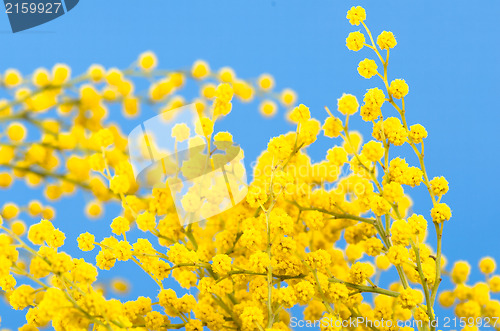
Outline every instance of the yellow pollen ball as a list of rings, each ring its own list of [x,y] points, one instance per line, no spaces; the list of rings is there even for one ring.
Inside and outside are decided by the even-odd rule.
[[[258,84],[259,88],[265,91],[271,90],[274,86],[274,80],[272,76],[268,74],[262,74],[258,79]]]
[[[8,126],[7,131],[7,135],[9,139],[15,142],[19,142],[23,141],[26,137],[27,132],[26,128],[20,123],[18,122],[13,122]]]
[[[149,71],[155,68],[157,64],[157,60],[156,55],[152,52],[148,51],[148,52],[143,53],[139,56],[138,63],[139,68],[145,71]]]
[[[194,79],[202,79],[207,77],[210,73],[210,68],[207,62],[206,62],[202,60],[199,60],[195,61],[191,69],[191,73]]]
[[[277,111],[277,105],[274,101],[270,100],[263,100],[259,106],[259,110],[261,114],[265,117],[271,117],[275,115]]]

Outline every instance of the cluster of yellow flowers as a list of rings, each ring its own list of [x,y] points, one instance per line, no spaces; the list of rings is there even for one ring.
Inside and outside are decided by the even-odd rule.
[[[481,260],[479,267],[487,282],[466,286],[470,268],[466,262],[457,262],[448,273],[441,246],[444,225],[451,217],[451,208],[441,200],[449,190],[445,177],[428,177],[424,161],[425,128],[421,124],[407,125],[405,99],[410,90],[404,79],[388,80],[389,51],[397,45],[393,32],[382,31],[375,42],[367,26],[365,9],[352,6],[346,15],[350,23],[365,29],[348,34],[346,47],[356,52],[365,47],[373,50],[376,58],[359,61],[358,73],[365,78],[380,77],[383,86],[368,89],[361,105],[355,95],[345,94],[338,99],[338,117],[327,108],[328,116],[323,124],[313,118],[307,105],[295,105],[297,96],[290,88],[276,94],[272,76],[265,74],[254,80],[242,80],[228,66],[214,73],[205,61],[196,61],[189,71],[159,71],[154,53],[143,53],[131,69],[121,70],[93,65],[84,75],[71,79],[69,67],[56,64],[51,73],[41,68],[28,79],[15,70],[6,70],[1,84],[12,91],[15,99],[0,101],[0,120],[7,125],[0,147],[0,186],[8,189],[16,178],[33,187],[43,186],[47,200],[56,200],[82,189],[94,197],[85,209],[90,219],[100,216],[106,203],[120,203],[123,211],[109,222],[109,237],[99,239],[88,231],[70,239],[53,225],[54,209],[32,200],[26,207],[7,202],[1,211],[0,234],[0,288],[13,309],[26,311],[26,323],[18,330],[31,331],[50,325],[56,330],[163,330],[184,328],[188,331],[215,330],[290,330],[290,308],[302,304],[306,321],[364,319],[358,330],[411,330],[415,328],[399,326],[396,321],[421,320],[419,330],[436,330],[434,306],[436,299],[443,307],[455,306],[455,314],[464,320],[463,330],[476,330],[485,318],[500,317],[500,302],[490,298],[490,293],[500,292],[500,276],[494,276],[495,262],[491,257]],[[201,223],[181,224],[168,185],[143,192],[135,179],[127,150],[127,140],[117,124],[107,124],[108,108],[120,103],[125,118],[139,115],[141,105],[154,106],[164,113],[189,103],[179,94],[189,79],[200,83],[200,96],[192,100],[201,116],[201,134],[210,142],[233,141],[230,132],[214,132],[214,121],[231,113],[234,96],[243,103],[261,97],[260,112],[267,117],[276,114],[279,102],[289,110],[288,119],[297,125],[295,131],[272,138],[256,163],[246,199],[234,207]],[[138,265],[158,288],[157,297],[141,297],[129,302],[111,298],[98,282],[98,273],[126,261]],[[433,206],[428,217],[411,213],[412,201],[406,191],[423,184],[427,189]],[[316,141],[321,132],[328,138],[342,137],[341,145],[330,147],[322,162],[313,162],[305,150]],[[372,125],[372,139],[364,144],[362,135],[349,129],[349,118],[359,112],[363,120]],[[76,240],[82,252],[98,250],[94,264],[63,252],[65,240]],[[418,159],[418,165],[410,165],[398,155],[398,146],[409,145]],[[189,128],[180,122],[172,129],[172,135],[179,143],[189,138]],[[393,267],[396,281],[387,288],[380,287],[378,280]],[[135,79],[146,78],[151,86],[145,95],[135,91]],[[438,292],[443,276],[449,276],[457,287],[452,291]],[[429,219],[438,244],[435,250],[426,243]],[[180,295],[167,286],[174,280],[194,294]],[[127,281],[119,278],[111,284],[116,293],[127,291]],[[23,213],[42,220],[29,226],[17,218]],[[396,117],[383,117],[382,106],[394,107]],[[394,321],[377,329],[368,322],[377,320]],[[342,326],[321,323],[323,330],[340,330]],[[129,242],[127,235],[133,231],[136,239]],[[372,302],[364,293],[374,294]]]

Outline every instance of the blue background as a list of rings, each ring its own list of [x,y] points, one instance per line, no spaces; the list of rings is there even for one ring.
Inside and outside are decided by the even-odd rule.
[[[298,92],[300,102],[308,105],[316,118],[325,119],[324,105],[335,108],[336,100],[343,92],[352,93],[361,98],[367,88],[381,85],[378,79],[367,80],[356,74],[357,63],[366,57],[374,58],[372,52],[366,49],[356,53],[346,50],[345,39],[348,33],[361,28],[351,26],[345,18],[346,12],[353,4],[366,7],[368,17],[366,22],[375,35],[384,30],[393,30],[399,43],[391,53],[389,78],[405,78],[411,87],[407,100],[407,115],[409,123],[420,123],[428,129],[429,137],[426,141],[426,162],[430,176],[444,175],[450,183],[450,191],[443,200],[452,206],[453,219],[446,223],[443,244],[444,253],[450,261],[466,259],[475,267],[479,258],[486,255],[500,258],[497,240],[500,234],[497,217],[500,155],[498,145],[498,99],[500,67],[498,58],[500,41],[498,23],[500,1],[424,1],[414,2],[390,1],[241,1],[87,0],[79,3],[71,12],[42,26],[16,34],[11,34],[6,13],[0,13],[0,38],[2,45],[0,56],[0,72],[10,67],[19,68],[24,75],[41,66],[49,67],[60,62],[69,64],[75,74],[82,73],[93,63],[126,68],[143,51],[152,50],[158,55],[160,67],[169,69],[188,68],[198,57],[207,60],[214,69],[231,65],[241,78],[254,78],[264,71],[275,75],[278,90],[290,86]],[[232,113],[219,124],[221,129],[234,131],[235,140],[245,148],[247,165],[264,149],[270,137],[293,129],[284,119],[283,110],[272,120],[263,119],[257,112],[257,103],[247,106],[235,106]],[[79,194],[76,198],[66,199],[55,205],[58,212],[56,223],[71,239],[83,231],[105,234],[106,218],[91,224],[80,212],[87,196]],[[140,280],[132,284],[131,299],[145,293],[154,295],[156,290],[152,281],[141,277],[135,265],[127,266],[118,262],[116,272],[128,272]],[[27,190],[23,184],[17,183],[12,191],[0,191],[0,200],[22,202],[41,196],[37,191]],[[411,191],[415,204],[414,210],[429,218],[430,200],[422,186]],[[20,326],[23,320],[23,312],[13,313],[1,302],[2,327]],[[310,151],[315,160],[321,160],[334,141],[322,137]],[[67,251],[92,261],[92,253],[76,253],[74,240],[67,239]],[[371,127],[356,119],[351,126],[361,131],[369,140]],[[106,216],[109,221],[119,210],[111,207]],[[131,128],[138,124],[140,120],[124,123],[125,128]],[[483,280],[476,269],[472,276],[473,281]],[[117,273],[100,272],[105,280]],[[144,119],[155,114],[151,111],[144,111]],[[387,106],[384,114],[395,114]],[[415,163],[415,157],[408,156],[407,161]]]

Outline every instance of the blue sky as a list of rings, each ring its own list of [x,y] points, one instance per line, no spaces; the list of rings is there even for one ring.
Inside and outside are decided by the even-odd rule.
[[[232,66],[240,77],[254,78],[264,71],[275,75],[278,89],[290,87],[298,92],[300,102],[309,106],[313,115],[322,120],[326,115],[323,109],[325,105],[335,108],[336,100],[343,92],[355,94],[360,98],[366,89],[380,85],[380,81],[361,78],[356,71],[357,63],[366,57],[373,57],[369,51],[351,52],[344,46],[348,32],[360,29],[350,25],[345,18],[346,11],[354,4],[366,7],[368,17],[366,22],[376,35],[383,30],[393,31],[399,43],[391,53],[389,78],[405,78],[411,87],[407,100],[407,117],[410,123],[422,123],[430,133],[426,143],[426,159],[430,176],[444,175],[450,183],[450,191],[444,199],[453,209],[453,219],[445,225],[444,252],[450,261],[466,258],[475,267],[480,256],[490,255],[500,259],[497,241],[500,231],[497,221],[499,175],[497,170],[500,159],[498,144],[498,100],[500,65],[498,58],[500,41],[498,23],[500,1],[379,1],[301,1],[297,0],[255,1],[174,1],[86,0],[81,2],[71,12],[49,23],[25,32],[11,34],[6,14],[0,13],[0,38],[3,47],[0,56],[0,72],[9,67],[17,67],[26,75],[41,65],[49,67],[58,62],[68,63],[75,73],[82,73],[92,62],[108,66],[127,67],[142,51],[151,50],[157,53],[162,68],[188,68],[198,57],[207,60],[213,68]],[[235,111],[220,124],[221,128],[235,132],[235,138],[246,150],[246,162],[253,160],[266,145],[270,137],[290,130],[281,113],[271,120],[266,120],[257,115],[255,102],[252,107],[241,107],[241,112]],[[72,237],[89,225],[79,213],[84,202],[77,196],[59,207],[57,224]],[[0,192],[1,200],[26,201],[39,195],[16,184],[14,192]],[[421,186],[413,191],[416,212],[429,216],[430,201]],[[334,141],[323,138],[310,151],[314,159],[320,160]],[[5,317],[6,306],[0,304],[3,326],[16,326],[22,319],[22,314]],[[351,125],[369,137],[370,126],[357,119]],[[143,290],[139,284],[132,294],[137,296]],[[91,225],[101,227],[103,221]],[[133,128],[136,122],[125,125]],[[473,278],[480,280],[476,271]]]

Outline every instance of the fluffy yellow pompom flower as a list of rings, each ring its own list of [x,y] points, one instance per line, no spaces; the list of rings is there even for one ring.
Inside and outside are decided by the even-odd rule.
[[[225,276],[231,269],[231,265],[232,261],[231,257],[225,254],[218,254],[212,258],[212,267],[213,271],[219,275]]]
[[[450,219],[452,215],[450,207],[447,204],[443,203],[439,203],[434,206],[431,210],[431,215],[434,222],[439,223],[446,221]]]
[[[385,95],[383,91],[381,89],[377,88],[371,88],[365,93],[363,101],[365,102],[365,104],[371,107],[375,107],[378,108],[382,107],[382,106],[385,101]]]
[[[291,144],[284,135],[280,135],[280,136],[272,138],[269,142],[267,148],[270,153],[279,160],[284,160],[289,157],[292,152],[292,146]]]
[[[354,31],[356,32],[351,32],[346,39],[346,45],[348,49],[354,51],[358,51],[362,49],[365,43],[365,38],[364,34],[358,31]]]
[[[439,177],[434,177],[430,182],[432,190],[434,194],[434,195],[439,196],[443,195],[447,193],[449,189],[449,184],[447,180],[443,177],[441,176]]]
[[[338,99],[337,105],[338,107],[338,111],[345,115],[351,115],[355,114],[358,110],[359,106],[357,99],[354,95],[344,93],[340,99]]]
[[[23,221],[19,220],[18,220],[11,222],[11,228],[12,232],[16,234],[18,236],[23,236],[26,231],[26,225]]]
[[[359,74],[363,77],[367,79],[371,78],[372,77],[378,73],[377,69],[378,67],[375,61],[371,59],[366,58],[360,62],[357,69]]]
[[[260,205],[266,202],[268,198],[268,194],[265,190],[258,186],[250,186],[248,193],[246,197],[246,200],[251,207],[255,208],[260,207]]]
[[[297,95],[294,90],[289,89],[285,89],[281,92],[280,99],[282,104],[288,107],[293,105],[296,101],[297,99]]]
[[[118,98],[118,90],[113,87],[108,86],[103,89],[102,94],[103,99],[109,102],[114,101],[116,101]]]
[[[1,172],[0,175],[0,187],[5,188],[6,188],[10,187],[13,181],[13,178],[9,173],[5,172]]]
[[[401,265],[404,263],[408,262],[409,258],[409,254],[408,250],[404,247],[399,245],[390,246],[387,256],[390,262],[394,265]]]
[[[295,123],[302,123],[310,119],[311,115],[308,107],[302,104],[300,104],[300,105],[296,107],[290,112],[289,117],[290,120]]]
[[[362,150],[362,154],[366,156],[368,160],[373,161],[371,162],[376,162],[381,159],[384,155],[385,154],[385,150],[381,142],[373,141],[373,140],[368,142],[363,146]]]
[[[70,77],[71,73],[71,69],[68,65],[64,64],[57,64],[53,67],[52,72],[52,80],[53,84],[58,85],[60,85],[66,83]]]
[[[219,132],[213,137],[214,141],[220,141],[233,142],[233,138],[231,134],[228,132]]]
[[[95,140],[99,147],[107,147],[114,143],[114,138],[113,134],[110,129],[102,129],[95,133]]]
[[[326,137],[330,137],[331,138],[340,136],[340,135],[343,130],[343,125],[342,121],[338,118],[334,117],[328,117],[325,121],[322,128]]]
[[[214,84],[210,83],[203,85],[201,89],[201,93],[203,96],[204,97],[208,99],[211,99],[215,97],[216,86]]]
[[[80,95],[81,103],[82,107],[89,109],[97,109],[100,107],[100,103],[101,97],[99,93],[96,90],[94,86],[89,84],[86,84],[80,87]]]
[[[33,74],[33,84],[37,87],[44,87],[50,84],[50,75],[46,68],[40,68],[38,70],[37,68]]]
[[[360,112],[361,117],[365,121],[373,121],[380,117],[381,113],[381,108],[385,100],[385,94],[381,89],[377,88],[372,88],[367,91],[364,96],[364,100],[363,100],[365,104],[361,107]]]
[[[412,187],[418,186],[421,183],[423,174],[422,170],[417,167],[409,167],[405,175],[405,180],[404,184],[408,185]]]
[[[329,283],[327,292],[330,298],[332,298],[332,301],[337,302],[341,302],[345,300],[349,297],[349,290],[346,285],[339,283]]]
[[[457,261],[453,266],[451,273],[451,276],[454,283],[459,284],[466,282],[468,278],[470,271],[470,266],[468,262],[464,261]]]
[[[215,91],[215,97],[220,101],[226,103],[230,102],[232,100],[234,93],[234,91],[230,84],[226,83],[224,83],[218,85]]]
[[[323,228],[325,221],[322,213],[318,211],[310,211],[305,214],[304,220],[307,226],[311,229],[315,230],[319,230]]]
[[[490,288],[493,293],[497,293],[500,292],[500,276],[497,275],[490,278],[489,283]]]
[[[91,234],[87,232],[79,235],[77,239],[79,249],[83,251],[90,251],[94,249],[95,237]]]
[[[214,119],[216,119],[220,116],[225,116],[229,114],[231,112],[232,108],[232,103],[230,102],[225,102],[220,99],[216,99],[214,103],[213,111]]]
[[[386,270],[390,268],[391,264],[391,263],[386,255],[380,255],[376,257],[375,261],[377,268],[381,269],[382,270]]]
[[[482,273],[487,274],[491,274],[495,271],[496,267],[496,263],[494,259],[491,257],[485,257],[481,259],[479,263],[479,268]]]
[[[195,61],[191,69],[191,73],[194,79],[202,79],[207,77],[210,73],[210,68],[207,62],[206,62],[202,60],[199,60]]]
[[[404,220],[397,220],[392,223],[391,227],[392,239],[395,244],[399,244],[400,245],[405,246],[409,245],[409,238],[411,237],[412,231],[410,225]]]
[[[117,293],[124,294],[128,293],[130,289],[130,285],[127,280],[120,278],[115,278],[111,280],[111,287],[113,291]]]
[[[357,244],[351,244],[346,247],[345,254],[349,261],[354,261],[360,259],[363,255],[364,254],[363,245]]]
[[[423,126],[419,124],[415,124],[410,127],[410,134],[409,134],[411,138],[415,144],[421,143],[427,136],[428,134],[426,130]]]
[[[17,122],[13,122],[8,126],[7,131],[7,135],[9,139],[16,142],[20,142],[24,140],[26,136],[26,129],[21,123]]]
[[[2,209],[2,216],[6,219],[12,219],[18,216],[19,212],[20,211],[18,206],[16,204],[12,203],[5,203]]]
[[[272,76],[268,74],[262,74],[258,79],[258,85],[260,89],[266,91],[271,90],[274,86],[274,80]]]
[[[303,280],[302,280],[294,286],[295,292],[296,295],[299,303],[301,304],[305,304],[311,299],[315,292],[314,287],[309,281]]]
[[[391,82],[389,89],[390,94],[396,99],[400,99],[404,97],[408,94],[409,90],[409,88],[405,80],[401,79],[396,79]]]
[[[126,96],[123,100],[122,106],[124,107],[122,109],[124,116],[131,118],[138,116],[140,112],[140,102],[138,98],[134,96]]]
[[[159,330],[163,329],[163,326],[169,324],[169,321],[167,317],[156,311],[152,311],[147,313],[144,319],[145,320],[146,328],[150,330]],[[186,324],[186,328],[188,327]]]
[[[307,146],[311,144],[316,141],[318,135],[321,129],[321,123],[315,119],[311,119],[302,123],[300,127],[298,139],[299,143],[303,145],[303,146]]]
[[[335,146],[327,151],[327,154],[326,159],[332,164],[337,166],[341,166],[346,163],[348,159],[347,157],[347,153],[344,148],[337,146]]]
[[[293,307],[297,302],[297,298],[295,294],[295,291],[292,286],[287,286],[289,287],[284,287],[280,288],[277,295],[278,299],[277,299],[284,307],[289,308]]]
[[[379,255],[384,247],[384,245],[381,240],[375,237],[372,237],[364,241],[364,249],[366,253],[370,256],[375,256]]]
[[[417,321],[427,322],[429,321],[429,317],[427,313],[427,309],[426,305],[422,305],[418,307],[417,307],[415,312],[414,315],[414,319]]]
[[[126,218],[122,216],[117,216],[119,217],[114,218],[110,226],[112,230],[113,233],[117,235],[122,235],[129,231],[130,229],[130,224],[128,220]]]
[[[86,214],[91,218],[95,218],[93,219],[100,217],[102,214],[103,208],[101,203],[97,201],[90,201],[86,206]]]
[[[403,308],[406,309],[411,309],[415,307],[416,305],[421,303],[423,299],[423,297],[422,293],[418,290],[413,289],[409,288],[405,288],[401,293],[398,298],[398,301]]]
[[[349,21],[351,25],[355,25],[357,26],[366,19],[366,12],[364,8],[360,6],[353,6],[347,13],[346,17]]]
[[[121,194],[125,193],[129,190],[130,186],[130,182],[127,176],[125,175],[115,175],[110,181],[110,188],[113,192],[117,194]]]
[[[11,88],[17,86],[22,82],[22,77],[18,70],[12,69],[7,69],[5,73],[4,74],[3,80],[6,87]]]
[[[136,222],[139,229],[145,232],[147,231],[151,231],[155,229],[156,225],[155,215],[149,212],[148,210],[137,216]]]
[[[232,68],[228,67],[224,67],[220,69],[219,70],[218,75],[221,82],[230,83],[232,83],[236,78],[236,74]]]
[[[427,220],[421,215],[413,214],[413,215],[409,217],[407,221],[411,229],[413,234],[418,235],[424,235],[427,228]]]
[[[243,311],[240,316],[242,322],[243,330],[253,330],[258,325],[263,325],[264,319],[264,315],[261,308],[254,306],[248,306],[243,308]],[[196,331],[202,329],[196,329],[190,328],[190,331]],[[187,330],[187,325],[186,328]]]
[[[294,223],[292,219],[283,209],[279,208],[274,208],[271,213],[270,218],[270,222],[271,234],[275,234],[279,233],[285,235],[291,235],[293,228]]]
[[[247,82],[242,80],[237,79],[233,84],[234,91],[235,93],[242,101],[247,102],[251,100],[254,95],[255,92],[253,87]]]
[[[266,117],[272,117],[277,111],[277,105],[274,101],[270,100],[265,100],[261,102],[259,106],[259,110],[262,115]]]
[[[119,69],[115,68],[111,68],[106,72],[105,77],[105,78],[108,84],[111,84],[109,85],[117,87],[123,82],[124,76],[123,78],[123,74]]]
[[[397,44],[396,40],[393,33],[389,31],[383,31],[377,38],[377,43],[381,50],[387,50],[391,48],[394,48]]]
[[[349,277],[352,282],[356,284],[360,284],[364,283],[366,279],[370,274],[372,270],[372,268],[369,264],[361,262],[356,262],[351,268],[350,270]]]
[[[188,139],[190,135],[190,128],[184,123],[178,123],[172,128],[171,135],[171,136],[177,140],[178,142],[182,142]]]
[[[42,211],[42,218],[49,220],[53,219],[55,216],[55,212],[54,208],[50,207],[45,207]]]
[[[401,185],[401,184],[395,182],[391,182],[389,183],[385,183],[383,186],[383,197],[385,198],[392,203],[397,203],[404,195],[404,191]]]
[[[451,307],[454,303],[455,301],[455,296],[453,292],[451,291],[445,291],[441,292],[438,298],[439,303],[444,307],[447,308]]]
[[[95,64],[90,66],[87,72],[93,82],[99,82],[103,80],[106,74],[106,72],[105,68],[100,65],[97,65]]]
[[[157,60],[156,56],[153,52],[149,51],[143,53],[139,56],[138,63],[139,68],[145,71],[150,71],[155,68],[157,64]]]
[[[64,233],[58,229],[54,229],[52,232],[47,235],[46,241],[48,246],[54,248],[58,248],[64,245],[65,238],[66,238]]]
[[[370,197],[369,202],[369,206],[372,211],[378,216],[381,216],[387,213],[388,213],[391,208],[391,206],[387,200],[383,197],[377,194],[374,194]]]
[[[8,298],[10,305],[16,310],[22,310],[28,306],[32,305],[35,298],[35,293],[36,295],[35,289],[28,285],[21,285],[12,292]]]
[[[55,185],[49,185],[46,187],[45,194],[46,198],[50,200],[56,200],[60,198],[63,193],[61,186]]]

